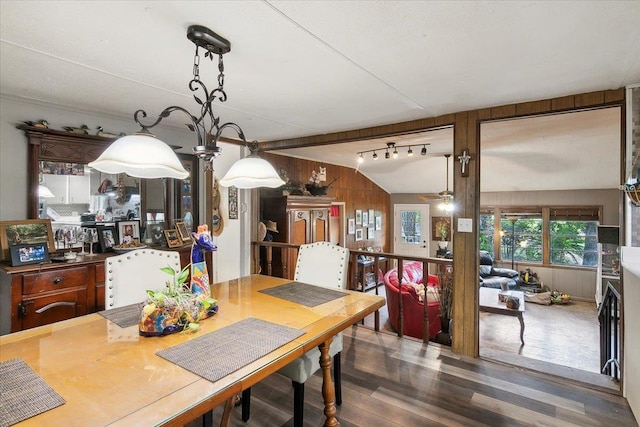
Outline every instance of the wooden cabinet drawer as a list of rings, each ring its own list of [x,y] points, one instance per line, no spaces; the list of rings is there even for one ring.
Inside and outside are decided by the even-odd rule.
[[[78,268],[61,269],[54,271],[44,271],[40,273],[25,274],[23,281],[23,295],[37,294],[43,292],[54,291],[60,289],[76,287],[86,287],[88,280],[88,267],[76,267]]]
[[[87,301],[87,294],[85,289],[66,290],[52,295],[30,298],[25,298],[23,301],[26,311],[22,318],[22,328],[27,329],[68,319],[87,314],[86,299]]]

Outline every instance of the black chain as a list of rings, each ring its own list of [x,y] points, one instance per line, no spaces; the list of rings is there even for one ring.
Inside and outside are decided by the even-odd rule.
[[[222,92],[223,91],[224,81],[224,72],[223,55],[221,52],[219,55],[219,64],[218,66],[219,70],[218,81],[219,85],[218,90],[219,88]]]
[[[198,47],[196,44],[196,50],[194,58],[193,73],[194,78],[192,79],[196,82],[200,80],[199,71],[199,67],[200,59],[198,51]]]

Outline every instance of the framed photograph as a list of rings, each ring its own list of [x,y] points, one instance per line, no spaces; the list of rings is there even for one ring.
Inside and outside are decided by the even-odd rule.
[[[175,180],[175,185],[174,189],[175,197],[175,204],[179,220],[185,222],[188,229],[193,229],[193,226],[199,224],[198,211],[198,196],[199,192],[198,185],[198,158],[192,154],[178,153],[180,161],[185,169],[190,174],[184,180]]]
[[[55,248],[54,235],[52,231],[51,219],[30,219],[28,220],[4,221],[0,221],[0,259],[11,260],[10,247],[18,245],[33,244],[47,244],[47,252],[54,252]]]
[[[378,231],[382,230],[382,218],[381,216],[377,216],[376,218],[375,216],[375,230]]]
[[[181,221],[177,221],[176,223],[175,221],[175,226],[178,232],[180,238],[183,243],[190,242],[191,240],[191,231],[188,227],[187,224]]]
[[[37,243],[35,244],[16,245],[10,247],[11,259],[11,266],[17,266],[31,264],[40,264],[49,262],[49,257],[47,243]]]
[[[356,210],[355,213],[355,224],[358,225],[362,225],[362,210]]]
[[[234,186],[230,186],[228,189],[228,205],[229,219],[238,219],[238,188]]]
[[[116,226],[104,226],[97,225],[96,230],[101,253],[113,251],[113,246],[116,245],[117,239]]]
[[[348,221],[348,234],[350,235],[355,234],[355,219],[353,218],[349,218]]]
[[[116,224],[118,235],[118,245],[125,243],[129,243],[135,240],[139,242],[141,241],[140,228],[140,220],[128,220],[126,221],[118,221]]]
[[[167,242],[168,247],[173,248],[182,246],[182,242],[179,235],[178,236],[178,231],[175,229],[167,229],[169,230],[164,230],[164,234]]]
[[[432,240],[437,241],[450,241],[451,237],[451,217],[432,217]]]
[[[368,212],[368,225],[372,227],[374,226],[374,221],[375,217],[374,209],[369,209]]]
[[[364,227],[368,226],[368,211],[363,211],[362,216],[362,226]]]
[[[355,241],[360,241],[364,240],[363,235],[363,229],[360,228],[355,230]]]
[[[148,222],[147,227],[147,238],[149,239],[152,246],[166,246],[166,242],[164,234],[164,229],[165,227],[164,222],[152,223]]]
[[[374,227],[369,227],[367,231],[368,231],[367,239],[374,239],[375,237],[375,232]]]

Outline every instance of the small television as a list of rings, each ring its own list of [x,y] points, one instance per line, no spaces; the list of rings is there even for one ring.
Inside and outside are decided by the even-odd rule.
[[[597,228],[597,235],[598,243],[605,244],[610,244],[619,245],[619,226],[599,225]]]

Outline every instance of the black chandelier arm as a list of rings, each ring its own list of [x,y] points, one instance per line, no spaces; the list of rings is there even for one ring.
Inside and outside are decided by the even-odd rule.
[[[142,127],[142,131],[149,133],[149,129],[154,127],[160,123],[163,119],[169,116],[172,112],[176,111],[180,111],[187,115],[191,121],[193,125],[193,131],[196,133],[198,141],[198,145],[202,145],[202,136],[200,130],[199,120],[187,111],[185,108],[177,106],[171,106],[164,109],[158,116],[155,122],[151,124],[145,124],[140,121],[139,115],[142,115],[142,119],[143,118],[147,117],[147,113],[143,109],[137,110],[134,114],[134,119],[136,123]]]
[[[230,122],[226,122],[228,123],[225,123],[219,127],[214,138],[214,145],[218,143],[217,142],[222,132],[225,128],[229,127],[235,130],[237,133],[239,137],[243,142],[244,145],[250,148],[250,146],[247,142],[244,134],[241,128],[237,124]]]

